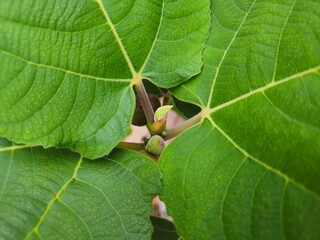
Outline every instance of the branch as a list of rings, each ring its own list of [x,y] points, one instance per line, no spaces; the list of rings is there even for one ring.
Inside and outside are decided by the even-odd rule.
[[[127,142],[121,142],[115,147],[118,148],[127,149],[137,151],[145,150],[145,147],[143,143],[139,143]]]
[[[140,101],[144,111],[147,122],[148,127],[149,125],[150,127],[153,122],[154,118],[154,112],[150,101],[147,93],[144,86],[142,80],[139,84],[135,85]]]
[[[169,105],[171,97],[171,93],[169,92],[165,94],[164,94],[163,98],[163,102],[162,106]]]
[[[175,137],[189,128],[201,122],[203,118],[203,114],[201,111],[200,113],[191,118],[179,125],[173,128],[168,130],[165,137],[164,136],[164,140],[168,140]]]

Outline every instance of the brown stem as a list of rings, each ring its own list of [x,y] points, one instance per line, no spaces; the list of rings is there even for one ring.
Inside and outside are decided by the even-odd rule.
[[[203,117],[203,115],[204,114],[200,113],[191,118],[179,125],[173,128],[168,130],[165,137],[164,136],[164,140],[168,140],[175,137],[184,131],[193,126],[197,124],[202,121]]]
[[[153,124],[154,116],[154,112],[150,101],[147,93],[144,86],[142,80],[139,84],[135,85],[137,93],[138,93],[140,101],[144,111],[147,122],[147,126],[151,126],[152,122]]]
[[[162,103],[163,106],[168,105],[169,105],[171,97],[171,93],[168,92],[168,93],[164,95],[163,100],[163,105]]]
[[[151,159],[157,164],[158,164],[158,160],[159,156],[158,156],[151,154],[144,150],[145,151],[140,151],[139,153]]]

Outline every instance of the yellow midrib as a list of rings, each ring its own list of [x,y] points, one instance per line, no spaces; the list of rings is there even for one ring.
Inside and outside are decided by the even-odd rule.
[[[37,223],[36,224],[32,229],[33,230],[29,231],[24,239],[26,240],[29,239],[32,234],[38,232],[40,226],[44,220],[44,219],[48,213],[55,201],[58,200],[63,192],[72,181],[75,177],[76,178],[78,171],[82,162],[83,157],[81,156],[79,160],[72,176],[61,188],[56,194],[52,200],[48,203],[47,207]]]
[[[248,157],[260,165],[264,166],[268,170],[273,172],[281,177],[285,179],[286,182],[290,182],[304,191],[317,199],[320,199],[319,195],[301,183],[291,178],[287,175],[279,170],[272,167],[258,159],[249,154],[246,150],[242,148],[214,122],[210,115],[212,113],[222,109],[244,99],[245,99],[257,93],[262,93],[266,90],[281,84],[308,74],[317,73],[318,70],[320,70],[320,65],[315,67],[296,74],[290,76],[280,80],[276,82],[272,82],[264,87],[260,88],[227,102],[213,108],[202,108],[202,111],[200,112],[200,116],[202,119],[202,121],[207,118],[216,129],[231,143],[241,152],[247,157]]]
[[[117,31],[108,14],[103,4],[102,0],[94,0],[99,6],[107,22],[105,25],[109,25],[110,28],[120,48],[121,52],[122,52],[132,74],[132,79],[111,79],[94,76],[89,75],[75,72],[70,70],[65,69],[44,64],[33,62],[29,60],[2,49],[0,49],[0,53],[2,53],[13,57],[28,63],[39,67],[48,68],[65,72],[69,74],[76,75],[81,77],[90,78],[95,80],[125,82],[131,82],[131,85],[135,85],[139,84],[142,80],[142,73],[148,62],[150,58],[158,38],[162,22],[164,9],[164,0],[162,2],[162,10],[158,29],[155,38],[148,55],[144,63],[139,72],[136,71],[126,50]]]
[[[137,71],[136,71],[126,50],[119,35],[118,34],[116,29],[107,12],[102,0],[94,0],[99,6],[106,19],[108,25],[109,25],[112,32],[124,56],[127,63],[132,74],[132,85],[138,85],[142,80],[142,73],[148,62],[152,53],[158,38],[163,18],[164,8],[164,0],[162,2],[162,10],[159,24],[157,32],[155,38],[148,55],[144,63],[138,73]]]
[[[290,182],[312,196],[317,199],[320,199],[320,196],[316,193],[308,188],[304,185],[302,183],[298,182],[281,171],[272,167],[259,159],[249,154],[246,150],[242,148],[226,133],[214,122],[212,118],[208,117],[209,122],[210,121],[214,128],[216,128],[231,144],[243,154],[247,157],[251,159],[258,164],[262,166],[268,170],[283,178],[286,182]]]
[[[119,45],[122,52],[127,62],[131,72],[133,76],[134,79],[137,74],[137,72],[136,72],[132,63],[128,55],[120,38],[113,23],[112,22],[106,10],[102,1],[103,0],[95,0],[98,4],[106,19],[109,26],[115,37],[118,44]]]
[[[36,66],[40,68],[52,69],[55,70],[67,73],[73,75],[78,76],[81,78],[85,78],[104,81],[111,82],[111,81],[120,82],[130,82],[133,80],[131,79],[111,79],[94,76],[86,74],[78,73],[73,71],[58,67],[48,65],[40,63],[37,63],[16,55],[12,53],[2,49],[0,49],[0,53],[7,55],[20,60],[27,63],[28,64]]]
[[[230,48],[237,36],[239,32],[246,20],[248,16],[256,2],[256,0],[255,0],[251,6],[248,11],[245,15],[241,23],[238,28],[234,34],[234,35],[229,44],[224,52],[224,53],[220,61],[218,66],[213,80],[213,84],[212,84],[207,105],[207,108],[209,108],[212,97],[213,96],[214,88],[216,80],[218,77],[221,66]]]
[[[241,96],[227,102],[219,105],[213,108],[209,109],[207,109],[209,114],[222,109],[237,102],[247,98],[255,94],[262,92],[271,88],[289,81],[309,74],[316,73],[319,69],[320,71],[320,65],[318,66],[299,73],[293,75],[275,82],[271,82],[271,83],[263,87],[259,88]]]

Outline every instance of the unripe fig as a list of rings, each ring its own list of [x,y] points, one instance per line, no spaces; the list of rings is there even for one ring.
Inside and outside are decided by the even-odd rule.
[[[146,120],[142,106],[140,101],[137,95],[136,100],[136,107],[132,122],[133,125],[138,126],[143,126],[147,124],[147,120]],[[161,105],[159,98],[154,94],[148,94],[148,95],[154,111],[156,111]]]
[[[162,152],[165,148],[165,142],[163,138],[157,135],[153,135],[149,140],[148,143],[145,148],[147,152],[157,155],[161,154]]]

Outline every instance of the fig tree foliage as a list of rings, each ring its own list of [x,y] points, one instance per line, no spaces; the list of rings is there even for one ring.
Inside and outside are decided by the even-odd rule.
[[[316,0],[60,0],[0,0],[0,239],[209,239],[300,239],[320,240],[320,2]],[[146,124],[150,134],[140,143],[128,143],[124,141],[134,117],[137,125]],[[159,194],[174,222],[152,216],[152,200]],[[170,129],[166,128],[167,112],[171,106],[187,119],[183,124]],[[147,93],[152,95],[157,104],[151,104]],[[168,147],[164,140],[176,137]]]

